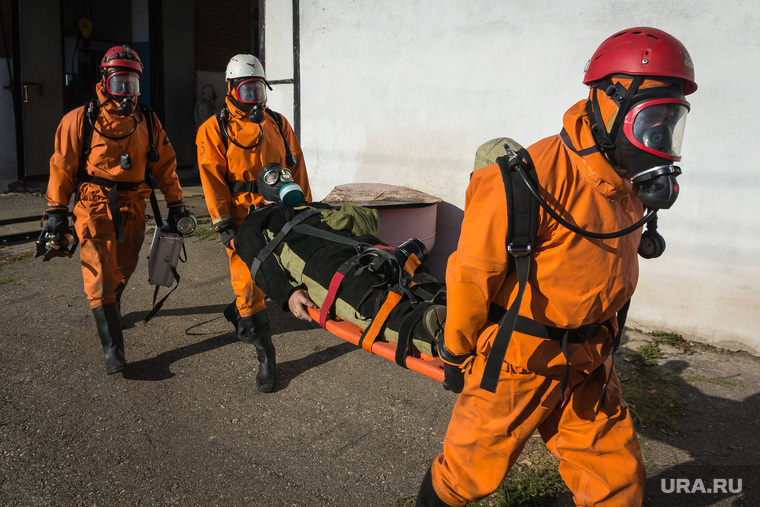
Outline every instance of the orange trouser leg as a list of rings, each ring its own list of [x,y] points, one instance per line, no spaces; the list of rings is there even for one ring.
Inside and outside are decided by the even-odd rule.
[[[608,360],[574,388],[563,410],[556,410],[538,427],[550,450],[560,459],[559,470],[565,482],[573,492],[575,505],[590,506],[599,505],[628,507],[641,505],[643,498],[645,472],[638,442],[629,411],[622,399],[619,381],[614,371],[599,413],[595,415],[595,407],[611,366],[611,359]]]
[[[251,277],[250,269],[232,250],[226,249],[230,259],[230,266],[231,282],[233,290],[236,296],[236,305],[241,317],[247,317],[265,309],[265,294],[256,286]]]
[[[144,217],[145,203],[143,196],[133,201],[120,203],[125,230],[125,243],[117,244],[113,222],[108,212],[107,203],[99,201],[79,201],[73,210],[76,217],[76,231],[81,243],[80,252],[85,292],[92,308],[116,302],[115,289],[120,282],[126,282],[134,271],[139,259],[139,252],[144,240],[145,227]]]
[[[125,231],[125,238],[123,243],[117,244],[116,248],[118,269],[121,274],[121,282],[126,284],[135,270],[139,260],[140,255],[140,251],[145,240],[145,215],[146,203],[144,198],[140,197],[139,199],[129,203],[129,206],[121,206],[121,213]]]
[[[593,414],[604,380],[599,384],[596,379],[603,377],[603,372],[585,378],[579,372],[571,372],[570,384],[573,390],[572,398],[560,406],[559,380],[516,370],[510,366],[502,372],[495,395],[479,388],[486,357],[477,356],[465,378],[465,386],[455,405],[444,442],[444,450],[434,461],[432,467],[433,485],[439,497],[451,506],[462,506],[469,502],[477,502],[497,489],[523,449],[528,438],[540,427],[553,452],[558,447],[562,449],[560,471],[578,499],[597,497],[611,500],[614,495],[627,491],[624,497],[636,499],[635,490],[641,492],[643,468],[629,417],[612,417],[607,413]],[[605,454],[615,453],[616,469],[631,472],[611,479],[603,472],[607,462]],[[589,441],[605,442],[587,456],[582,455]],[[628,412],[608,401],[611,412]],[[591,416],[584,410],[575,416],[576,407],[589,407]],[[606,396],[610,401],[615,399],[613,391]],[[557,429],[558,425],[567,423],[570,427]],[[569,443],[577,438],[580,444]],[[609,493],[597,493],[606,489]],[[577,474],[571,477],[571,470]]]
[[[439,497],[450,506],[462,506],[469,502],[477,502],[497,489],[538,425],[559,402],[559,381],[529,373],[523,373],[512,370],[502,372],[495,394],[479,388],[485,363],[485,357],[478,355],[465,376],[465,387],[456,402],[444,441],[444,450],[432,464],[433,485]]]

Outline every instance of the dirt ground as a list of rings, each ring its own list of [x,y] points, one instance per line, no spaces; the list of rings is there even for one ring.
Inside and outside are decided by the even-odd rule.
[[[151,305],[154,288],[147,283],[147,243],[138,269],[124,294],[122,307],[128,327],[124,332],[129,365],[124,374],[106,375],[94,323],[83,292],[78,257],[42,262],[29,257],[33,244],[0,247],[0,303],[4,311],[0,342],[0,505],[159,505],[392,506],[416,493],[421,478],[440,449],[455,396],[430,379],[365,352],[311,324],[303,323],[271,307],[280,384],[273,394],[255,391],[255,349],[236,340],[232,327],[221,315],[222,308],[233,299],[225,254],[217,241],[190,238],[187,242],[188,262],[180,265],[181,283],[152,322],[141,323]],[[665,356],[658,359],[658,371],[671,372],[689,414],[683,418],[682,434],[666,434],[641,427],[640,438],[648,472],[646,505],[760,505],[760,440],[757,429],[760,406],[760,358],[698,346],[686,352],[665,347]],[[672,480],[688,480],[692,491],[698,478],[709,489],[715,479],[727,479],[735,491],[741,478],[741,492],[714,495],[695,491],[666,493]],[[40,203],[39,195],[0,195],[0,212],[7,214]],[[545,452],[539,438],[533,440],[517,463],[528,468]],[[630,331],[621,362],[649,337]]]

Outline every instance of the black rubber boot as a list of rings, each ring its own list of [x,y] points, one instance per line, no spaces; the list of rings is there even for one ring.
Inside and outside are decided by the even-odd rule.
[[[241,318],[245,331],[244,336],[247,340],[240,339],[247,342],[249,339],[256,349],[259,363],[259,367],[256,379],[256,386],[258,391],[266,393],[274,391],[276,382],[276,355],[275,348],[272,342],[268,315],[265,309],[248,317]]]
[[[452,507],[440,499],[435,490],[432,483],[432,478],[431,469],[428,470],[421,484],[416,501],[416,507]]]
[[[126,286],[126,283],[120,282],[115,289],[116,300],[116,304],[117,310],[119,314],[119,318],[122,329],[125,329],[125,325],[122,318],[121,307],[120,303],[123,292]]]
[[[106,374],[112,374],[124,370],[126,363],[124,355],[124,346],[123,337],[119,313],[116,303],[111,303],[103,306],[92,309],[104,353],[106,366]]]
[[[235,327],[237,338],[244,343],[253,344],[253,341],[250,334],[247,330],[241,318],[235,302],[234,300],[233,302],[226,306],[223,312],[224,317]]]

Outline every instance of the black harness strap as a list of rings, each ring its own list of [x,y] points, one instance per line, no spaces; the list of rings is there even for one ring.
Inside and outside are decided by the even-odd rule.
[[[286,223],[278,233],[259,253],[253,261],[251,265],[251,278],[255,280],[255,276],[264,260],[271,254],[293,227],[309,217],[319,213],[324,210],[317,208],[311,208],[298,214],[292,219]]]
[[[627,318],[627,314],[630,304],[630,298],[617,313],[618,331],[613,339],[613,343],[610,356],[612,362],[608,376],[604,386],[601,392],[596,411],[595,413],[598,414],[601,408],[604,397],[609,384],[614,367],[614,362],[615,354],[620,344],[625,324]]]
[[[399,329],[395,355],[395,362],[406,369],[406,357],[410,354],[412,339],[411,341],[412,332],[415,326],[422,318],[426,310],[432,305],[432,301],[423,301],[417,305],[402,323]]]
[[[290,147],[287,141],[284,133],[283,122],[281,115],[267,107],[265,107],[266,112],[274,119],[283,140],[284,146],[286,153],[286,165],[289,169],[296,165],[297,161],[293,155]]]
[[[328,240],[332,242],[344,244],[352,246],[363,246],[361,245],[371,246],[371,245],[357,241],[349,237],[327,231],[305,224],[299,224],[294,227],[294,230],[299,233],[313,236]]]
[[[507,250],[514,260],[518,278],[518,290],[515,300],[499,323],[500,328],[494,340],[486,362],[480,388],[495,393],[502,366],[511,337],[515,327],[521,302],[527,283],[530,270],[531,254],[537,231],[538,213],[538,204],[517,174],[514,168],[521,163],[528,172],[535,172],[527,150],[521,149],[518,155],[509,159],[500,156],[496,161],[501,171],[505,189],[507,209]]]
[[[228,181],[227,183],[229,188],[232,193],[239,193],[243,192],[258,193],[257,181],[245,182]]]
[[[108,196],[108,206],[114,226],[116,237],[116,243],[124,243],[124,227],[119,204],[118,193],[119,190],[133,190],[144,182],[119,182],[106,179],[85,174],[82,181],[104,187],[109,189]]]

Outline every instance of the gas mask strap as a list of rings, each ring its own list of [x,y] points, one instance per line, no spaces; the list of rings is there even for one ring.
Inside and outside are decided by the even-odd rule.
[[[614,141],[617,137],[617,134],[623,123],[626,115],[629,110],[635,94],[644,80],[644,76],[635,76],[625,94],[621,99],[619,86],[615,85],[608,87],[605,92],[619,107],[614,121],[608,135],[612,142],[614,148]]]
[[[597,93],[599,92],[599,88],[594,88],[593,99],[586,100],[586,109],[588,117],[594,119],[594,121],[591,125],[591,131],[602,153],[612,152],[615,146],[614,141],[607,132],[601,112],[599,103],[597,97]]]

